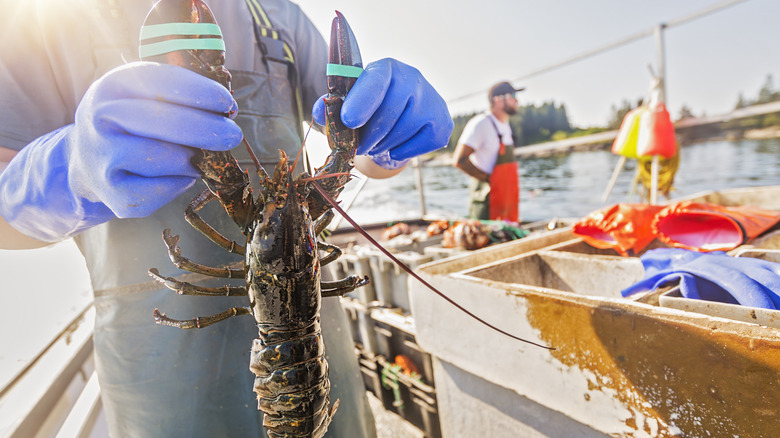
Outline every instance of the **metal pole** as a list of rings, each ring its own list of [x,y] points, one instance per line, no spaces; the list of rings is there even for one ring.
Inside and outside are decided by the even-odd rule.
[[[604,204],[607,202],[609,195],[614,187],[619,176],[625,164],[626,160],[625,156],[621,155],[618,161],[607,186],[602,196],[601,200]]]
[[[660,82],[659,91],[659,101],[664,103],[666,102],[665,79],[665,55],[664,32],[666,25],[665,23],[661,23],[654,29],[654,35],[656,43],[656,57],[657,77]]]
[[[412,161],[413,166],[415,170],[416,183],[418,190],[420,200],[421,210],[421,217],[426,217],[426,206],[424,192],[423,180],[422,169],[423,165],[419,157],[415,157]]]
[[[664,38],[663,32],[666,25],[662,23],[655,27],[654,32],[656,47],[657,78],[659,82],[659,89],[658,98],[659,102],[665,104],[666,100],[665,85],[665,61]],[[659,159],[656,154],[652,159],[651,168],[651,184],[650,203],[654,205],[657,204],[658,178],[659,164]]]

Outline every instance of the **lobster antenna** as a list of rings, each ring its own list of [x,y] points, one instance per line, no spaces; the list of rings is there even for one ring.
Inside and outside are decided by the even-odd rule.
[[[381,245],[355,222],[320,186],[316,181],[311,181],[314,187],[326,200],[331,206],[366,238],[370,242],[410,275],[419,281],[435,293],[460,310],[484,325],[492,329],[513,339],[529,344],[549,350],[556,350],[556,348],[543,345],[518,337],[499,328],[482,319],[439,291],[412,270]]]
[[[356,176],[348,172],[336,172],[338,173],[333,173],[321,175],[317,175],[306,178],[301,179],[300,182],[308,182],[325,179],[336,177],[344,176],[348,176],[352,178]]]
[[[293,168],[294,170],[300,157],[305,148],[306,144],[306,141],[311,130],[313,125],[313,121],[311,121],[307,130],[305,134],[300,148],[293,163],[292,169]]]
[[[265,172],[260,163],[256,155],[252,149],[248,142],[244,137],[242,141],[245,145],[245,146],[255,165],[256,166],[258,175],[259,175],[262,169],[264,174]]]

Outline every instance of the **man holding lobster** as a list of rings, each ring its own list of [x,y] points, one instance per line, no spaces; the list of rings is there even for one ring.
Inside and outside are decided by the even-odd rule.
[[[313,116],[308,110],[325,91],[326,43],[299,7],[285,0],[209,0],[209,5],[220,22],[226,46],[227,66],[233,76],[233,95],[216,82],[179,67],[137,61],[137,34],[153,0],[74,0],[66,2],[32,0],[6,3],[2,30],[17,42],[2,46],[0,77],[4,98],[0,130],[0,247],[7,249],[37,248],[73,237],[87,261],[95,296],[95,355],[104,408],[112,437],[261,436],[263,432],[247,368],[250,342],[258,335],[251,319],[234,318],[209,328],[209,337],[181,330],[159,330],[151,317],[151,309],[176,307],[194,315],[210,315],[243,298],[177,297],[145,276],[148,267],[170,265],[158,235],[166,226],[182,234],[182,244],[204,264],[225,265],[224,255],[183,221],[185,206],[202,187],[193,187],[200,176],[189,160],[196,149],[233,150],[246,137],[265,167],[278,160],[279,147],[294,157],[302,140],[299,113],[307,120],[324,121],[321,106]],[[368,64],[345,101],[341,119],[350,128],[361,128],[357,165],[366,175],[389,176],[401,171],[407,159],[446,146],[453,125],[444,101],[417,70],[392,58]],[[341,399],[341,406],[329,430],[330,436],[359,437],[375,434],[346,321],[337,301],[325,300],[322,312],[323,330],[331,373],[332,399]],[[204,218],[221,230],[229,228],[223,214],[203,212]],[[282,45],[291,52],[289,57],[274,56]]]

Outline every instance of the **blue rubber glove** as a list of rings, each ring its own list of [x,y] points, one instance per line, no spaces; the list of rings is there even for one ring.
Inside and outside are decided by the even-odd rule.
[[[346,97],[342,108],[341,121],[349,128],[360,128],[358,154],[370,156],[375,163],[387,169],[396,169],[405,165],[409,159],[447,146],[454,125],[446,104],[442,98],[417,69],[393,59],[386,58],[369,64],[362,73]],[[325,125],[325,106],[322,99],[318,99],[313,106],[313,118],[318,124]]]
[[[650,250],[642,256],[641,260],[645,268],[645,278],[639,282],[622,291],[624,297],[638,292],[652,290],[665,284],[679,281],[682,296],[686,298],[721,302],[768,309],[780,309],[780,264],[748,257],[736,258],[719,251],[707,253],[700,253],[683,249],[669,248]]]
[[[223,151],[235,147],[242,139],[241,129],[226,114],[234,115],[238,107],[229,91],[218,83],[183,68],[158,63],[136,62],[114,69],[92,84],[78,106],[73,123],[34,140],[13,158],[0,176],[0,215],[17,230],[39,240],[53,242],[65,239],[93,226],[117,218],[146,217],[194,185],[199,173],[189,161],[197,148]]]

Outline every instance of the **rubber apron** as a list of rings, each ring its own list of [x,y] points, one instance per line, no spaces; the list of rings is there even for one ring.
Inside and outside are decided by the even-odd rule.
[[[580,237],[591,246],[602,249],[612,249],[625,257],[638,255],[657,237],[651,227],[656,214],[664,208],[660,205],[621,203],[600,209],[590,213],[575,223],[572,228],[572,232]]]
[[[728,251],[746,243],[770,229],[780,221],[780,213],[747,205],[739,206],[724,206],[715,204],[684,201],[667,207],[658,213],[652,224],[653,232],[657,234],[658,238],[669,246],[702,252],[713,251]]]
[[[514,157],[513,150],[513,144],[505,145],[494,121],[490,119],[497,133],[499,142],[499,149],[495,165],[488,182],[482,181],[475,178],[470,178],[468,187],[470,200],[469,217],[482,220],[504,220],[519,221],[519,187],[518,164]]]
[[[513,144],[505,144],[499,131],[494,121],[490,119],[494,127],[499,138],[499,150],[496,162],[490,176],[489,217],[490,220],[508,220],[514,222],[519,222],[519,188],[518,163],[515,159],[513,151],[515,149]]]
[[[115,220],[89,230],[75,239],[86,259],[95,293],[96,320],[94,336],[96,362],[104,407],[111,435],[117,437],[254,437],[265,436],[253,386],[254,375],[249,371],[250,347],[258,331],[251,316],[235,317],[203,329],[187,331],[154,324],[152,313],[156,307],[173,318],[182,319],[211,315],[235,306],[247,306],[247,297],[220,297],[180,296],[152,281],[147,275],[147,268],[156,267],[164,275],[206,286],[224,285],[232,280],[211,278],[178,270],[172,265],[161,237],[162,230],[167,228],[181,236],[180,245],[184,256],[208,266],[241,265],[242,258],[224,251],[184,221],[185,206],[205,187],[199,180],[193,188],[148,218]],[[236,120],[268,172],[278,160],[280,147],[293,159],[301,144],[297,128],[299,123],[294,116],[293,95],[284,64],[268,63],[267,72],[231,70],[235,97],[241,110]],[[375,433],[346,318],[337,299],[323,299],[322,330],[331,371],[331,400],[340,399],[341,407],[328,429],[329,436],[360,437]],[[200,211],[202,217],[230,239],[240,242],[246,241],[218,203],[213,202]],[[254,180],[256,176],[247,152],[239,147],[233,152]]]

